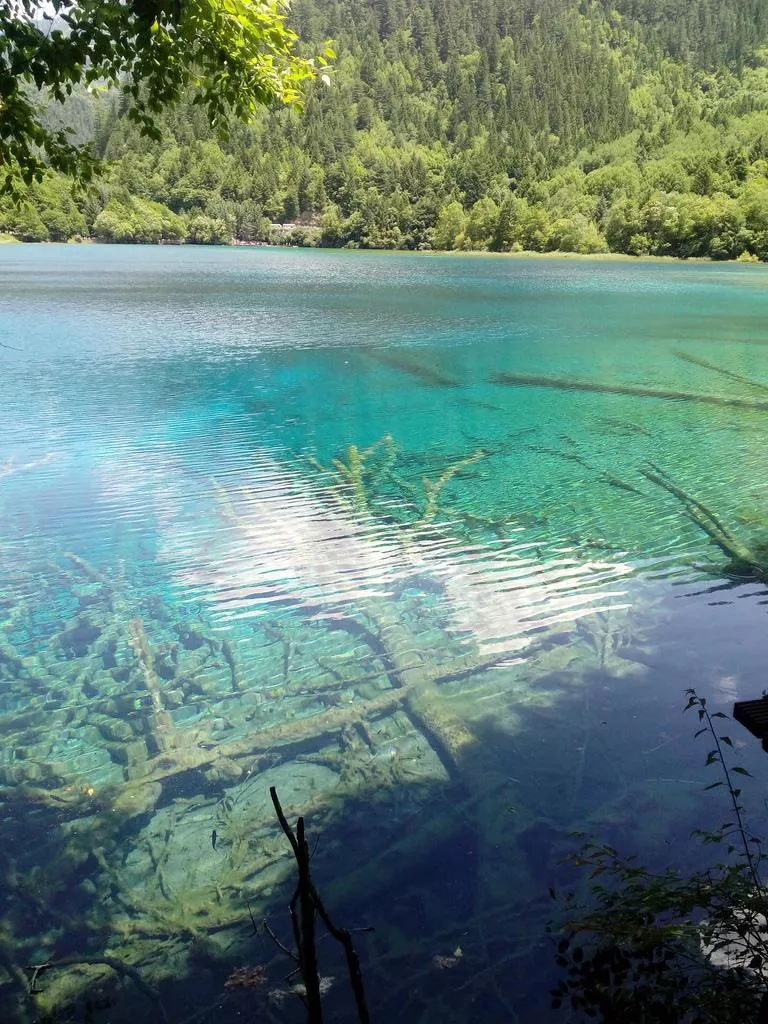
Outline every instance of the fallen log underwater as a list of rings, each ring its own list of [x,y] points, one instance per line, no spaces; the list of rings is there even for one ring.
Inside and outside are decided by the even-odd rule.
[[[708,360],[677,349],[674,353],[676,357],[684,361],[719,374],[746,386],[753,388],[762,392],[768,393],[768,384],[753,379]]]
[[[735,396],[725,396],[627,384],[612,384],[568,378],[507,372],[498,372],[489,378],[490,382],[506,386],[546,388],[565,391],[577,391],[620,395],[705,404],[714,406],[747,409],[757,411],[768,411],[768,401],[763,401]]]

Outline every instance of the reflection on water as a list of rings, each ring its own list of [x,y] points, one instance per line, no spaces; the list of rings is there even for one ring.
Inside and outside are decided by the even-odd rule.
[[[313,867],[330,907],[349,926],[376,926],[359,937],[376,1020],[547,1019],[551,953],[544,929],[573,828],[584,828],[662,865],[686,856],[682,843],[701,815],[698,757],[679,715],[682,689],[691,684],[722,705],[762,692],[764,589],[759,572],[767,529],[763,398],[768,370],[755,330],[767,301],[762,268],[498,261],[336,253],[49,247],[0,253],[3,433],[0,437],[0,873],[0,1004],[5,1019],[157,1020],[156,998],[100,958],[129,965],[157,990],[171,1020],[234,1021],[245,1008],[283,1020],[302,1019],[301,1004],[287,988],[285,955],[251,923],[267,917],[285,941],[292,861],[268,799],[274,784],[291,818],[303,813],[318,844]],[[342,968],[329,947],[322,955],[332,1019],[348,1019]],[[225,984],[233,969],[264,964],[258,991]],[[43,972],[25,996],[25,966],[65,958],[83,961]],[[688,327],[705,315],[710,327],[701,347]],[[712,325],[728,314],[729,325],[716,346]]]

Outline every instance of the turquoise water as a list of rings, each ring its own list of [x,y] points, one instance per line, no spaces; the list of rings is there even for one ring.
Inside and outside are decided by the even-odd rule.
[[[33,997],[20,1001],[20,970],[51,959],[113,957],[135,966],[159,992],[171,1020],[231,1021],[260,999],[279,1020],[302,1019],[301,1003],[285,986],[290,962],[250,921],[265,918],[287,942],[292,862],[268,800],[269,785],[318,840],[313,870],[331,908],[348,927],[376,926],[358,941],[376,1020],[548,1020],[550,885],[561,884],[572,829],[584,828],[659,865],[689,862],[688,833],[714,812],[681,694],[690,685],[723,708],[765,687],[765,586],[706,536],[691,509],[712,509],[741,544],[760,555],[768,541],[768,278],[764,267],[474,258],[272,250],[47,246],[0,248],[0,729],[1,1019],[157,1020],[157,1011],[126,977],[94,964],[44,972]],[[351,1019],[339,957],[324,948],[332,1019]],[[267,980],[255,990],[225,984],[234,969],[264,964]],[[764,771],[758,744],[740,732],[742,762]]]

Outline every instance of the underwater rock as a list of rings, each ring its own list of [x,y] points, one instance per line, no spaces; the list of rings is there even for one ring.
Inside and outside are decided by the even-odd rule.
[[[111,638],[102,646],[101,656],[102,664],[105,669],[110,670],[117,668],[117,642],[116,638]]]
[[[432,963],[435,968],[442,970],[453,969],[459,964],[463,956],[463,951],[461,946],[457,946],[452,954],[437,954],[432,958]]]
[[[214,963],[226,962],[228,952],[231,948],[231,939],[228,934],[220,935],[215,934],[196,935],[190,943],[188,950],[189,960],[197,966],[209,966]]]
[[[86,655],[90,647],[102,634],[102,629],[90,621],[86,617],[82,617],[73,627],[59,634],[58,640],[62,650],[74,657],[82,657]]]
[[[148,752],[146,744],[143,739],[134,739],[127,743],[109,743],[105,744],[113,763],[127,767],[129,778],[135,778],[143,771],[148,759]]]
[[[97,727],[102,736],[108,741],[123,742],[130,742],[135,738],[135,734],[128,723],[119,719],[108,719],[97,722]]]
[[[303,983],[297,983],[288,987],[278,987],[270,990],[268,994],[269,1001],[278,1007],[282,1007],[283,1003],[288,999],[294,999],[298,996],[303,1002],[306,998],[306,988]],[[334,978],[329,976],[321,976],[319,979],[319,990],[321,995],[325,994],[333,987]]]
[[[236,969],[227,979],[224,985],[225,989],[242,988],[252,988],[265,983],[265,968],[261,965],[254,965]]]
[[[240,780],[244,770],[234,761],[228,758],[222,758],[209,767],[203,774],[208,782],[214,784],[225,784],[235,782]]]
[[[121,789],[111,804],[111,809],[114,813],[128,817],[134,817],[153,811],[158,802],[162,793],[162,785],[158,782],[152,782],[144,785]]]
[[[10,679],[24,675],[24,662],[16,653],[6,646],[0,646],[0,669],[7,670]]]
[[[162,680],[168,681],[176,677],[178,666],[178,644],[173,644],[170,648],[157,653],[155,660],[155,669],[158,675]]]
[[[206,640],[200,630],[191,625],[181,623],[174,627],[182,647],[187,650],[197,650],[204,646]]]
[[[27,783],[43,781],[44,775],[40,765],[35,762],[28,762],[22,763],[16,762],[9,765],[0,765],[0,784],[10,786],[21,785]]]
[[[101,706],[107,715],[118,717],[122,717],[135,713],[142,704],[135,693],[118,694],[109,700],[102,702]],[[119,680],[123,682],[126,680]]]
[[[84,879],[79,885],[78,887],[81,893],[85,895],[89,899],[97,896],[98,892],[97,886],[95,884],[91,879]]]

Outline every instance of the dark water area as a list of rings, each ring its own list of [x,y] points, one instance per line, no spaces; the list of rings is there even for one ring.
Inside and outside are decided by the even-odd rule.
[[[585,830],[656,867],[698,865],[706,852],[690,841],[691,830],[720,822],[724,798],[702,790],[710,780],[683,693],[693,686],[719,711],[762,693],[765,683],[767,589],[713,543],[690,508],[711,510],[751,552],[768,546],[768,277],[763,267],[479,258],[256,249],[5,246],[0,251],[0,1020],[159,1021],[159,1007],[131,974],[86,962],[41,972],[32,997],[21,998],[28,966],[66,958],[127,963],[159,995],[170,1022],[301,1021],[305,1012],[286,979],[293,966],[260,926],[264,918],[287,945],[294,864],[268,796],[274,785],[291,820],[304,814],[314,850],[312,870],[332,916],[355,932],[375,1021],[555,1021],[548,990],[556,976],[550,888],[579,884],[564,858],[577,847],[572,832]],[[318,947],[330,1021],[354,1020],[341,952],[326,938]],[[757,778],[744,793],[753,829],[765,828],[765,754],[735,725],[737,756]],[[232,972],[259,966],[259,984],[239,986]]]

